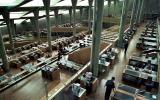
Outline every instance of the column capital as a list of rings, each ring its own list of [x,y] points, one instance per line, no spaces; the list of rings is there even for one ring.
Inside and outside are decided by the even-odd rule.
[[[90,6],[92,6],[93,2],[93,0],[88,0],[89,7]]]
[[[55,9],[53,10],[56,18],[58,15],[59,9]]]
[[[44,7],[50,7],[50,0],[43,0]]]
[[[10,12],[6,10],[3,10],[1,13],[3,18],[6,23],[7,25],[10,19]]]
[[[76,7],[77,4],[77,0],[71,0],[72,6],[75,7]]]
[[[35,18],[36,17],[38,16],[39,18],[39,9],[35,9],[33,12]]]

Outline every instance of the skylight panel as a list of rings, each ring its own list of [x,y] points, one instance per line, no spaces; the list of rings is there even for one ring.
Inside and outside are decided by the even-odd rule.
[[[25,0],[0,0],[0,6],[15,6],[19,4],[23,1]]]
[[[29,13],[29,14],[22,16],[25,17],[34,17],[34,14],[33,13]]]
[[[23,22],[25,19],[17,19],[19,20],[14,20],[14,22],[15,24],[19,24]]]
[[[26,12],[11,12],[10,14],[10,18],[13,19],[22,17],[25,13]]]
[[[30,22],[30,19],[27,19],[24,21],[29,22]]]
[[[21,6],[22,7],[38,7],[45,6],[43,4],[43,0],[34,0],[30,2],[28,2],[28,3]]]
[[[4,27],[8,27],[5,25],[0,25],[0,28]]]
[[[108,5],[108,1],[106,1],[105,0],[104,5]]]
[[[71,0],[66,0],[62,1],[54,5],[55,6],[72,6]]]
[[[0,19],[3,19],[3,17],[4,16],[0,15]]]
[[[39,16],[47,15],[46,14],[46,12],[44,11],[39,11]]]
[[[61,10],[60,9],[59,14],[68,14],[70,12],[67,10]]]
[[[88,6],[89,4],[88,5],[88,0],[84,0],[79,2],[78,1],[77,6]]]

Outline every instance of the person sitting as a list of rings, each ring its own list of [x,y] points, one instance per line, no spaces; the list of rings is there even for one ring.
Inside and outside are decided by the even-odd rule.
[[[152,88],[154,87],[154,83],[152,81],[152,77],[148,77],[146,84],[145,82],[145,87],[147,91],[151,92]]]

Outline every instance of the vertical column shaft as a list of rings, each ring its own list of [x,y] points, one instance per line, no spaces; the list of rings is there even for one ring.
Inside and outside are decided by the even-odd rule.
[[[44,5],[46,12],[47,28],[47,32],[48,31],[47,35],[49,48],[49,52],[53,51],[52,50],[51,39],[51,31],[50,26],[51,28],[50,19],[49,11],[50,9],[50,0],[43,0]]]
[[[80,22],[82,22],[82,20],[83,8],[80,8]]]
[[[139,16],[140,10],[141,6],[140,8],[141,4],[141,0],[138,0],[138,6],[136,16],[135,24],[138,25]]]
[[[120,23],[119,34],[118,43],[118,47],[123,48],[123,37],[124,33],[125,23],[126,19],[127,11],[128,6],[127,5],[129,1],[128,0],[124,0],[123,2],[123,6],[122,11]]]
[[[91,16],[92,12],[91,14],[92,9],[90,8],[92,8],[93,0],[88,0],[89,5],[88,12],[88,29],[89,27],[88,31],[89,29],[89,34],[91,34],[91,27],[92,29],[91,24],[91,18],[92,14]]]
[[[1,29],[0,32],[0,57],[2,58],[3,66],[2,67],[5,72],[9,72],[9,65],[8,60],[6,54],[5,47],[3,41],[2,34],[1,33]]]
[[[110,14],[110,12],[111,0],[108,0],[108,17]]]
[[[142,0],[141,3],[140,12],[139,16],[139,20],[138,20],[140,24],[141,20],[143,11],[144,1],[145,0]]]
[[[114,0],[114,14],[116,17],[116,10],[117,0]]]
[[[15,27],[14,20],[10,20],[11,24],[12,33],[14,38],[16,37],[15,31]]]
[[[69,9],[69,13],[70,19],[70,24],[72,24],[72,9]]]
[[[34,27],[35,27],[35,22],[34,18],[30,18],[30,20],[32,27],[32,31],[36,31]]]
[[[4,11],[3,13],[2,11],[2,15],[7,25],[7,29],[8,29],[9,36],[11,47],[13,54],[15,54],[15,51],[13,38],[11,26],[10,19],[10,13],[8,11]]]
[[[35,30],[37,33],[38,40],[40,40],[40,36],[39,27],[38,18],[39,20],[39,10],[37,8],[34,12],[33,10],[34,17],[33,21],[34,19],[34,24]]]
[[[76,34],[76,10],[77,0],[71,0],[73,9],[73,35]]]
[[[100,40],[102,28],[103,11],[104,5],[104,0],[94,0],[94,14],[93,21],[94,19],[93,26],[93,31],[92,36],[93,34],[92,38],[93,42],[92,44],[91,55],[91,66],[90,64],[91,68],[91,72],[92,71],[94,76],[98,76],[98,68],[99,58],[100,44]]]
[[[61,14],[59,14],[59,18],[60,16],[59,20],[59,24],[62,24],[63,17],[62,19],[63,15]]]
[[[133,26],[135,18],[136,12],[136,8],[137,0],[134,0],[133,3],[132,12],[130,22],[130,29],[133,29]]]
[[[58,20],[59,16],[58,13],[58,9],[54,9],[55,19],[55,26],[58,26]]]

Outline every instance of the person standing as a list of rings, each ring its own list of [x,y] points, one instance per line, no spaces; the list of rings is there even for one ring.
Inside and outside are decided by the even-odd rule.
[[[115,90],[114,91],[115,86],[115,82],[114,84],[115,78],[116,77],[112,77],[112,79],[107,81],[105,85],[106,89],[105,94],[105,100],[109,100],[110,95],[113,89],[114,92]]]
[[[125,52],[124,50],[125,54],[126,54],[128,47],[128,41],[126,39],[125,43],[124,48],[125,46]]]

